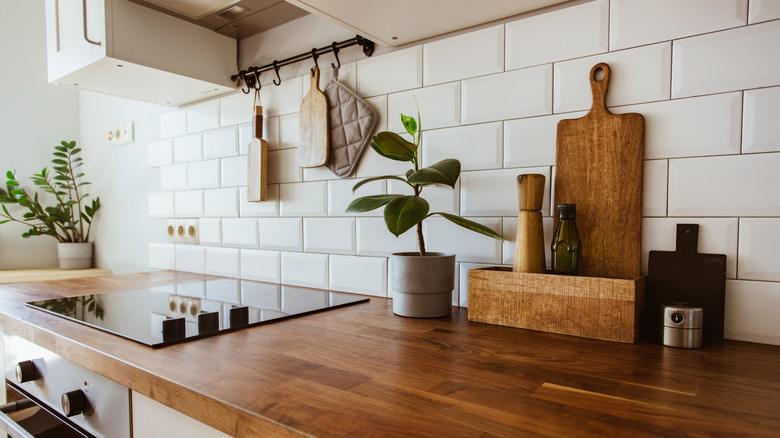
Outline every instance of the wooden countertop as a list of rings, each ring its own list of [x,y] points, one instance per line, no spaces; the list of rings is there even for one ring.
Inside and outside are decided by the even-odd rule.
[[[59,280],[106,275],[112,272],[106,269],[92,268],[90,269],[62,270],[60,269],[34,269],[12,270],[0,270],[0,284],[23,282]]]
[[[648,343],[629,345],[467,322],[466,309],[456,309],[451,317],[425,320],[393,316],[391,301],[374,297],[366,303],[155,350],[24,306],[23,301],[129,289],[211,278],[201,275],[163,271],[0,286],[0,326],[213,427],[239,437],[274,436],[427,436],[667,436],[738,434],[752,436],[777,436],[780,426],[780,347],[731,341],[697,350],[679,350]]]

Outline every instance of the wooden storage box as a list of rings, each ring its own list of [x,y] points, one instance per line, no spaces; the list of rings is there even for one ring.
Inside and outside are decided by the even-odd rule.
[[[470,270],[468,274],[468,317],[470,321],[627,343],[634,343],[639,336],[641,308],[644,302],[645,275],[633,280],[621,279],[540,274],[514,273],[510,267],[489,267]]]

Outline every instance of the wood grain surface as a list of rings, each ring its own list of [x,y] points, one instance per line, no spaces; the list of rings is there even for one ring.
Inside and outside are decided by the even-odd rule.
[[[249,143],[248,154],[247,195],[248,202],[258,202],[267,200],[268,151],[268,145],[266,140],[262,139],[263,133],[263,111],[262,106],[255,106],[252,123],[253,137]]]
[[[576,221],[582,244],[580,274],[586,276],[634,279],[640,275],[644,134],[644,117],[638,113],[614,115],[606,107],[606,99],[610,77],[610,70],[607,64],[601,63],[593,67],[590,73],[593,102],[589,113],[578,119],[560,120],[557,129],[556,173],[555,180],[555,204],[576,203],[577,214]],[[603,71],[603,79],[596,79]],[[557,225],[557,212],[554,216]]]
[[[228,434],[241,437],[275,436],[468,437],[567,436],[776,436],[780,426],[780,347],[729,341],[696,350],[678,350],[651,343],[623,344],[468,322],[465,309],[455,308],[448,318],[418,319],[393,316],[391,300],[371,297],[371,302],[156,350],[24,306],[22,301],[129,289],[214,278],[201,275],[161,271],[63,281],[0,286],[0,326]]]
[[[310,72],[311,85],[308,93],[303,99],[299,115],[299,143],[297,153],[297,159],[299,167],[306,168],[324,166],[328,161],[329,148],[328,105],[326,96],[319,88],[320,71],[317,66],[313,66]]]
[[[545,247],[543,227],[543,220],[541,210],[543,205],[545,181],[545,176],[540,174],[525,174],[517,176],[518,186],[518,200],[519,210],[515,244],[515,254],[513,267],[515,272],[545,273]]]

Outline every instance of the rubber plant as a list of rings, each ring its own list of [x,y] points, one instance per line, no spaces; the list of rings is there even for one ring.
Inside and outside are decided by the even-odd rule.
[[[88,203],[86,199],[89,195],[81,188],[91,183],[80,180],[85,175],[78,170],[83,164],[82,158],[78,156],[81,149],[76,147],[76,141],[62,141],[60,145],[55,147],[52,171],[45,168],[38,174],[34,174],[31,179],[34,185],[53,196],[57,203],[51,206],[43,206],[39,200],[38,193],[30,194],[11,170],[6,173],[8,190],[0,188],[0,201],[3,205],[0,215],[0,225],[10,222],[14,222],[29,226],[28,230],[23,233],[22,237],[27,238],[40,235],[53,237],[62,243],[75,243],[88,242],[93,218],[100,207],[99,196]],[[20,218],[12,216],[5,204],[16,204],[27,210]]]
[[[416,226],[419,255],[426,256],[426,250],[422,227],[422,222],[431,216],[438,215],[466,229],[497,239],[503,240],[495,231],[483,225],[454,214],[442,212],[430,212],[430,205],[421,195],[425,188],[439,184],[447,185],[454,189],[456,183],[460,175],[461,163],[456,159],[445,159],[425,168],[420,168],[419,152],[422,140],[421,129],[417,122],[420,118],[418,107],[417,121],[414,117],[401,114],[401,121],[408,134],[413,138],[411,143],[396,133],[387,131],[380,132],[372,137],[371,147],[380,155],[391,160],[411,162],[413,168],[408,170],[404,176],[389,175],[367,178],[357,183],[353,188],[353,193],[360,187],[370,182],[380,180],[397,180],[406,183],[413,191],[413,195],[391,194],[384,194],[364,196],[353,200],[347,208],[346,212],[367,212],[384,206],[384,220],[389,231],[397,237]]]

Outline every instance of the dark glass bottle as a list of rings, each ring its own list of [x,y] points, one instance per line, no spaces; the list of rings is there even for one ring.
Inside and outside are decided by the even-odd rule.
[[[558,223],[553,236],[551,248],[552,250],[552,270],[554,274],[573,275],[579,275],[581,247],[581,242],[575,221],[576,217],[576,204],[558,204]]]

